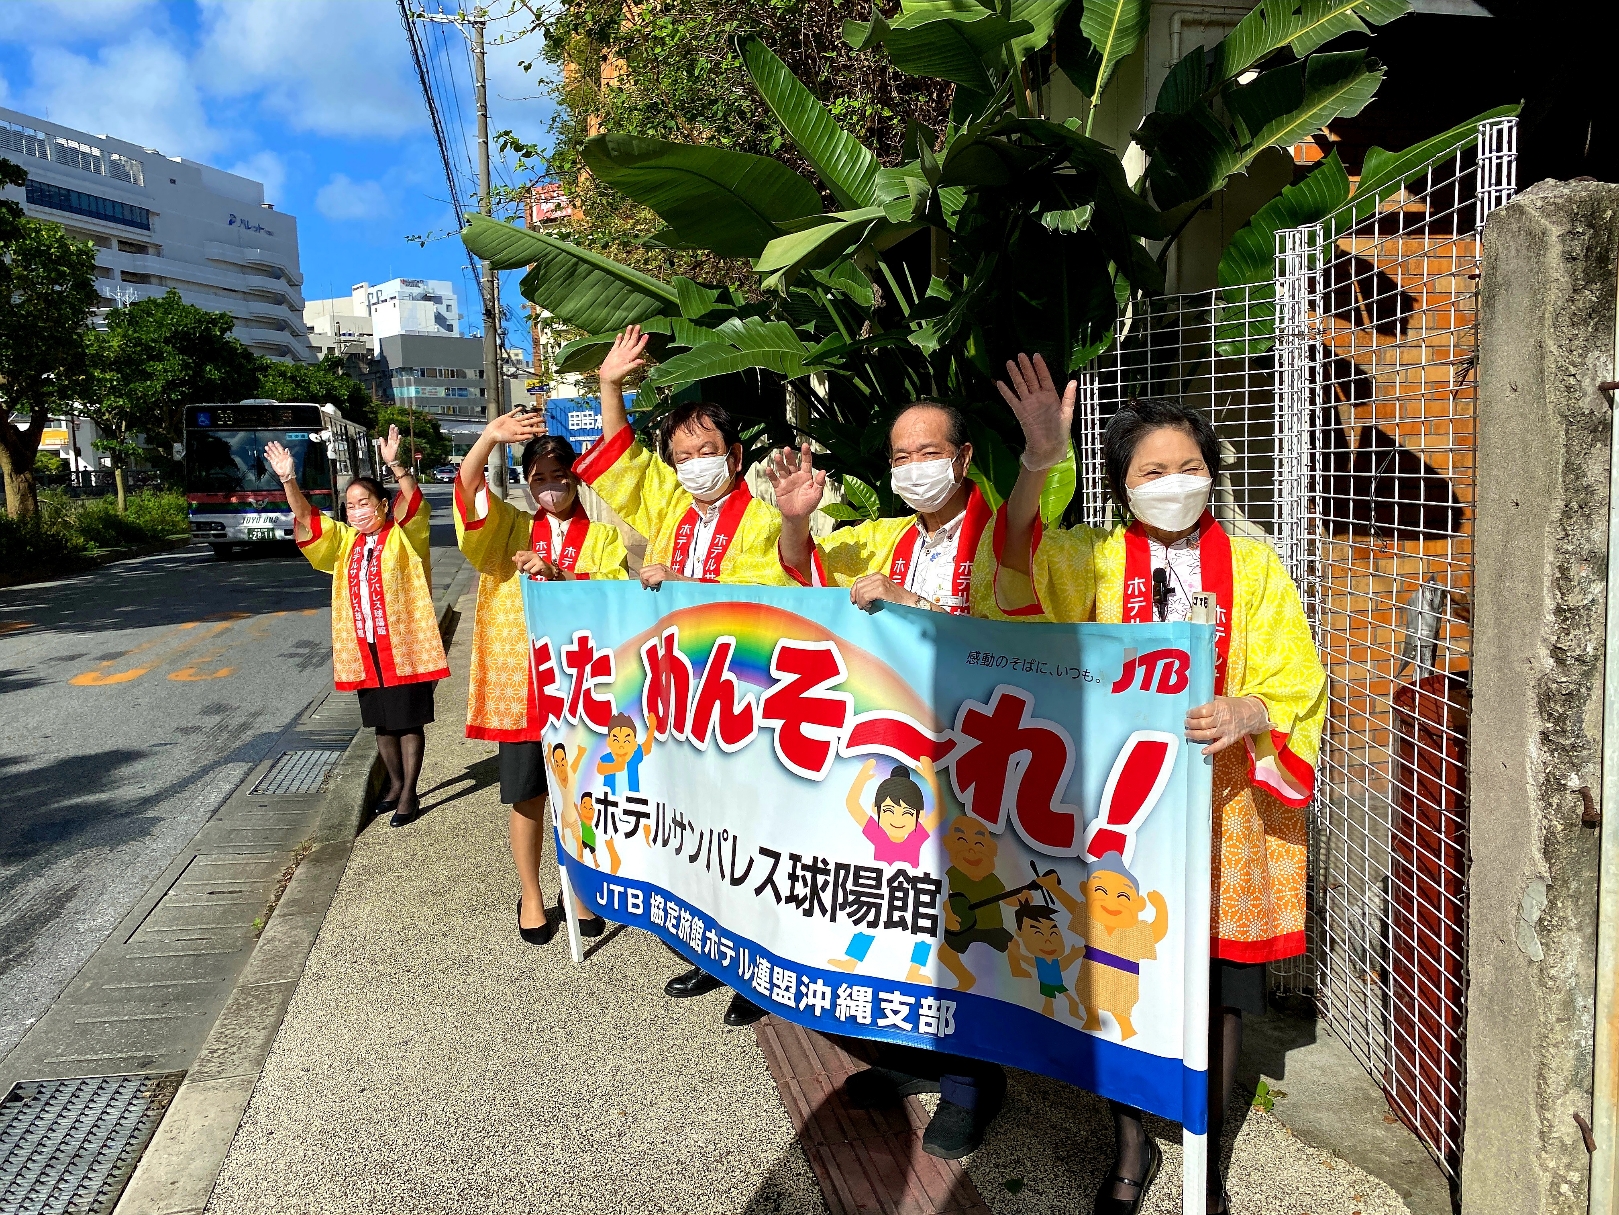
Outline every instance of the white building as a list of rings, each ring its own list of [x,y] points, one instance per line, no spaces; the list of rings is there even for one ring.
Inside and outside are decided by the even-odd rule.
[[[356,283],[347,297],[309,301],[304,310],[305,321],[318,347],[339,346],[342,340],[371,336],[373,349],[378,339],[402,335],[456,337],[460,335],[461,316],[453,286],[449,281],[396,278],[380,284]]]
[[[27,187],[5,189],[30,216],[59,223],[73,236],[96,243],[98,287],[107,305],[162,295],[172,287],[190,304],[212,311],[230,312],[236,319],[235,336],[249,348],[268,357],[309,362],[316,358],[304,325],[296,220],[266,202],[260,182],[104,135],[93,135],[0,107],[0,154],[28,171]]]

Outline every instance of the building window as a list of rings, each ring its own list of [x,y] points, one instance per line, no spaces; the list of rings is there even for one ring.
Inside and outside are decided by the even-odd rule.
[[[45,160],[49,160],[49,138],[45,133],[0,119],[0,150],[8,151]]]
[[[100,175],[105,175],[106,171],[101,149],[59,136],[54,139],[51,158],[53,162]]]
[[[149,247],[138,242],[127,241],[120,239],[117,243],[117,249],[121,252],[131,254],[144,255],[150,252]]]
[[[113,178],[137,186],[144,186],[144,175],[142,162],[113,153],[108,156],[107,175]]]
[[[115,224],[149,231],[151,227],[149,209],[30,179],[26,187],[26,197],[29,204],[96,219]]]

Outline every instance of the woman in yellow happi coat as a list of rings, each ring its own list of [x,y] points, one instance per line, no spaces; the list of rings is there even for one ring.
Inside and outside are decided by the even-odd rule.
[[[1192,592],[1213,592],[1218,608],[1215,700],[1188,713],[1185,734],[1214,758],[1209,1142],[1216,1143],[1234,1083],[1243,1011],[1264,1012],[1264,962],[1300,955],[1305,951],[1307,819],[1326,708],[1326,678],[1296,588],[1268,542],[1228,535],[1206,507],[1220,468],[1219,442],[1207,417],[1173,399],[1143,399],[1125,404],[1109,423],[1103,442],[1108,486],[1116,504],[1131,520],[1109,532],[1084,527],[1040,535],[1037,506],[1047,471],[1066,455],[1077,385],[1059,395],[1041,358],[1020,356],[1000,390],[1024,427],[1023,470],[1009,505],[1004,560],[1030,575],[1041,600],[1056,619],[1120,624],[1187,618]],[[1136,1112],[1114,1105],[1120,1157],[1102,1191],[1124,1212],[1139,1204],[1158,1160]],[[1209,1211],[1224,1211],[1228,1205],[1216,1167],[1209,1172]]]
[[[539,882],[547,766],[557,775],[561,802],[553,810],[559,829],[567,822],[579,833],[572,802],[575,764],[548,765],[542,738],[546,722],[539,711],[523,598],[524,580],[625,579],[626,550],[615,526],[588,520],[579,501],[574,449],[566,438],[544,434],[544,415],[520,410],[491,421],[463,460],[455,482],[454,517],[459,548],[480,576],[473,629],[466,737],[498,743],[501,801],[509,806],[509,841],[522,889],[517,910],[519,936],[530,944],[547,944],[555,932]],[[522,444],[522,473],[538,510],[533,515],[489,492],[483,468],[497,444]],[[583,935],[598,937],[606,926],[604,920],[577,901]]]
[[[892,490],[916,513],[839,528],[812,542],[808,523],[824,492],[827,473],[815,471],[811,446],[774,453],[768,471],[782,517],[781,562],[789,577],[804,586],[848,588],[852,604],[865,610],[875,600],[988,619],[1045,620],[1040,604],[1033,601],[1027,578],[1002,567],[998,558],[1005,525],[1004,512],[992,512],[980,488],[967,476],[973,458],[964,417],[953,406],[921,401],[900,410],[889,431]]]
[[[620,334],[600,368],[603,434],[575,463],[575,470],[629,526],[649,540],[639,579],[650,590],[667,581],[694,581],[791,586],[776,554],[781,518],[775,507],[753,497],[742,476],[742,448],[736,423],[722,407],[704,402],[679,406],[664,418],[657,432],[656,453],[643,445],[629,425],[623,394],[624,380],[645,362],[646,336],[633,324]]]
[[[295,518],[294,538],[313,568],[332,575],[332,625],[334,680],[337,691],[357,690],[363,724],[375,729],[377,747],[389,777],[389,789],[378,806],[378,814],[393,810],[390,826],[404,826],[420,813],[416,787],[425,747],[424,726],[434,720],[433,685],[449,674],[432,597],[429,547],[430,510],[412,473],[398,458],[400,435],[395,426],[378,449],[398,480],[398,492],[390,505],[381,483],[370,477],[356,478],[345,491],[346,522],[330,519],[311,505],[298,486],[293,455],[279,443],[266,444],[266,457],[282,482]]]

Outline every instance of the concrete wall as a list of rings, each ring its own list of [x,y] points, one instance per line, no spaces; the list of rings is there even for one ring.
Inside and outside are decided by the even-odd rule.
[[[1474,525],[1476,557],[1466,1124],[1461,1191],[1463,1215],[1573,1215],[1587,1211],[1589,1159],[1573,1114],[1590,1119],[1598,837],[1581,822],[1585,796],[1600,796],[1610,406],[1597,384],[1612,378],[1619,237],[1619,187],[1607,184],[1542,182],[1496,212],[1486,225],[1479,319],[1478,497]]]

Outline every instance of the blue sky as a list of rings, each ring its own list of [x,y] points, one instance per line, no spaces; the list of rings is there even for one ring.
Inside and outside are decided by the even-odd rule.
[[[400,276],[447,279],[455,283],[463,314],[480,324],[468,257],[455,236],[418,247],[407,235],[454,231],[448,189],[395,3],[388,0],[6,0],[0,29],[0,104],[98,134],[104,133],[262,180],[268,201],[297,217],[306,298],[345,294],[351,284]],[[491,130],[511,128],[532,141],[542,141],[552,105],[517,64],[538,55],[536,38],[489,47]],[[470,58],[453,26],[429,34],[442,74],[460,85],[460,108],[445,115],[464,181],[475,182],[465,157],[475,155]],[[529,348],[515,273],[503,274],[503,297],[512,310],[507,343]],[[491,19],[490,42],[520,26]]]

